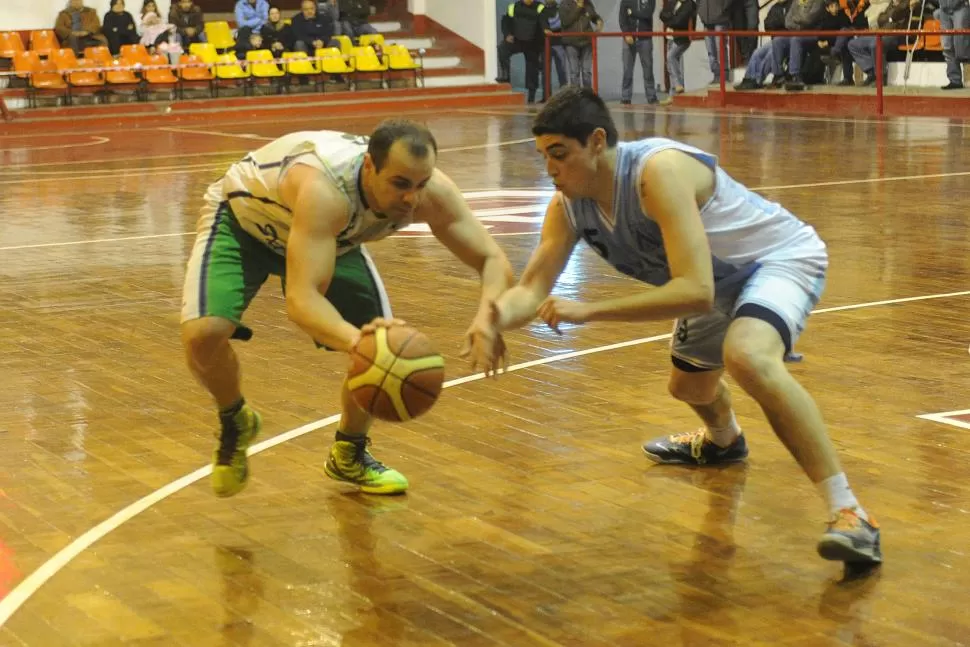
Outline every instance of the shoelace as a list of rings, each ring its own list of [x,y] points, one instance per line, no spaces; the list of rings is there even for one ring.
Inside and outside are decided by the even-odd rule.
[[[354,461],[359,463],[365,468],[369,468],[381,473],[387,470],[386,466],[376,459],[369,453],[368,448],[372,441],[370,437],[366,437],[364,441],[351,441],[355,446],[355,450]]]
[[[229,465],[237,448],[237,443],[239,436],[239,429],[234,425],[230,426],[224,427],[220,435],[220,443],[217,454],[217,463],[225,465]]]

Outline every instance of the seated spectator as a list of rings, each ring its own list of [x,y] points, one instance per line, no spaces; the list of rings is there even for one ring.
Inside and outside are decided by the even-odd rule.
[[[235,6],[235,13],[237,29],[236,38],[238,54],[238,45],[242,43],[244,48],[249,48],[251,33],[259,33],[268,20],[269,4],[266,0],[238,0]]]
[[[292,30],[294,41],[294,51],[299,51],[314,55],[317,49],[327,47],[333,35],[333,23],[317,14],[317,3],[313,0],[303,0],[301,5],[302,11],[292,18]]]
[[[155,0],[145,0],[141,13],[141,23],[138,29],[141,35],[140,42],[152,55],[157,51],[167,51],[170,43],[176,36],[176,26],[162,20]]]
[[[339,16],[339,32],[352,38],[358,38],[363,34],[370,34],[377,33],[376,29],[368,23],[372,10],[367,0],[338,0]]]
[[[173,0],[169,15],[169,22],[176,26],[178,37],[183,48],[187,50],[191,44],[203,41],[204,31],[204,15],[200,7],[191,0]]]
[[[66,44],[79,56],[83,55],[84,47],[103,46],[109,42],[102,32],[101,24],[95,9],[84,6],[83,0],[69,0],[66,8],[60,12],[56,18],[54,31],[62,44]]]
[[[785,80],[784,70],[776,66],[776,62],[773,51],[773,42],[780,37],[772,36],[771,41],[755,50],[748,62],[743,79],[734,89],[739,90],[753,90],[762,88],[768,75],[772,75],[774,85],[781,86]],[[792,0],[779,0],[770,9],[764,20],[764,30],[770,32],[785,31],[785,17]]]
[[[787,90],[802,90],[805,86],[801,70],[807,50],[818,47],[818,38],[813,36],[792,36],[775,38],[772,43],[775,70],[781,70],[786,57],[788,61],[788,73],[791,79],[785,86]],[[787,31],[822,30],[826,21],[825,16],[832,16],[831,12],[826,10],[827,6],[833,4],[838,8],[838,0],[799,0],[790,4],[785,21]]]
[[[909,28],[910,15],[913,10],[918,10],[921,4],[920,0],[891,0],[888,6],[877,16],[877,29],[884,30],[905,30]],[[861,36],[853,39],[848,43],[848,48],[854,62],[859,65],[866,76],[862,85],[873,85],[876,79],[875,72],[876,59],[875,61],[876,36]],[[898,48],[905,41],[905,35],[883,37],[883,52]],[[881,63],[886,79],[887,63],[884,56]]]
[[[282,18],[280,9],[272,5],[269,10],[269,20],[263,27],[260,33],[264,46],[269,48],[277,57],[283,52],[294,51],[295,41],[291,25],[285,24]]]
[[[113,0],[109,12],[104,16],[103,32],[107,40],[110,53],[115,56],[119,55],[121,46],[137,44],[140,40],[132,15],[126,11],[125,0]]]

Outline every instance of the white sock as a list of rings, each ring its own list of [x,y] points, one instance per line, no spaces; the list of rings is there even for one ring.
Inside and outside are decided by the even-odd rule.
[[[738,424],[734,413],[732,409],[728,424],[720,428],[707,427],[707,435],[710,440],[720,447],[728,447],[734,442],[741,433],[741,430]]]
[[[828,504],[830,515],[834,518],[841,509],[847,508],[852,510],[862,519],[868,521],[868,516],[857,500],[848,483],[847,477],[844,472],[830,477],[817,484],[818,490]]]

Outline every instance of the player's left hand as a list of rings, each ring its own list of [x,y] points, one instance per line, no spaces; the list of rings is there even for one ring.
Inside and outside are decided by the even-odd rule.
[[[559,328],[560,323],[567,323],[582,324],[588,322],[591,311],[589,305],[581,302],[562,299],[555,297],[548,297],[538,308],[537,315],[551,328],[558,334],[562,334]]]
[[[502,336],[497,327],[498,315],[497,308],[493,301],[490,305],[490,310],[487,318],[480,316],[474,320],[465,335],[465,341],[461,352],[461,356],[470,360],[472,370],[481,369],[485,372],[486,376],[497,376],[499,368],[507,371],[507,350]]]

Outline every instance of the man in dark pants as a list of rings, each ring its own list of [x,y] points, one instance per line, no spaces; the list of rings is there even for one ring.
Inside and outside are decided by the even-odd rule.
[[[521,52],[525,58],[526,67],[525,72],[529,103],[534,103],[536,91],[538,87],[540,57],[544,43],[544,35],[541,22],[541,15],[545,6],[535,0],[519,0],[508,7],[506,14],[502,18],[501,25],[504,41],[498,45],[499,72],[496,82],[509,82],[511,55]]]
[[[621,91],[621,103],[631,104],[633,91],[633,74],[637,56],[639,56],[642,69],[645,94],[648,104],[658,104],[653,67],[653,38],[648,36],[641,37],[625,36],[622,48],[622,57],[623,71]],[[632,33],[653,31],[653,16],[655,9],[655,0],[621,0],[619,22],[621,31]]]

